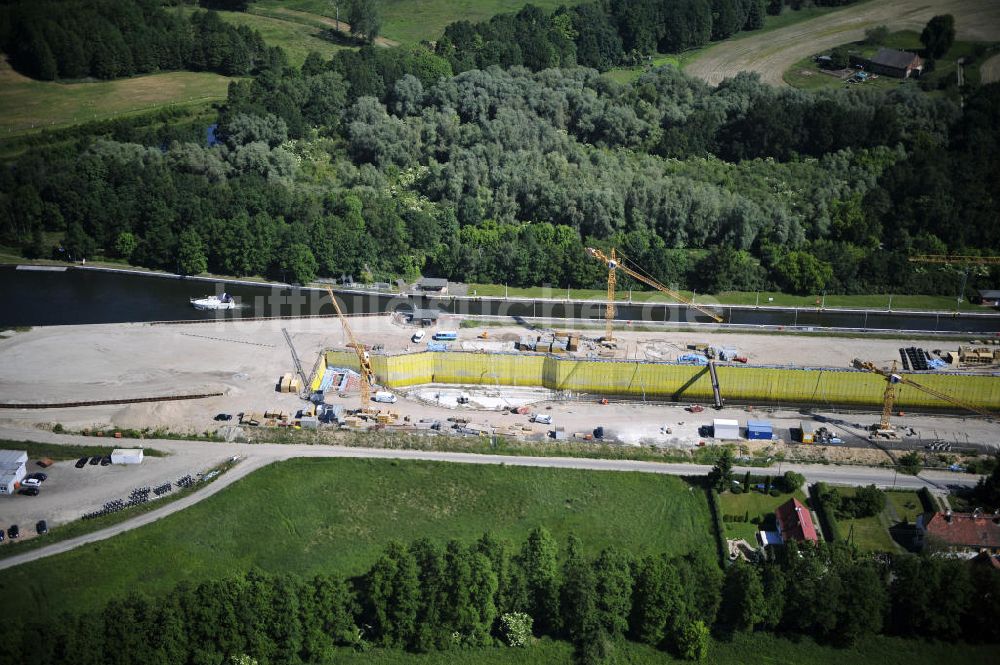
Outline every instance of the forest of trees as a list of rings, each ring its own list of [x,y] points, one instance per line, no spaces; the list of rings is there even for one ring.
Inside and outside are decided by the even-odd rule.
[[[41,80],[93,78],[110,79],[167,70],[211,71],[234,76],[244,76],[263,69],[273,69],[284,64],[283,50],[266,47],[259,33],[245,26],[236,27],[224,22],[215,12],[197,12],[189,16],[165,9],[161,0],[20,0],[0,6],[0,48],[10,56],[13,67],[24,74]]]
[[[762,29],[766,14],[779,14],[785,6],[783,0],[604,0],[567,7],[563,6],[550,13],[530,4],[515,14],[500,14],[476,25],[463,20],[449,24],[435,50],[448,59],[455,72],[486,68],[492,65],[523,66],[533,70],[580,65],[604,71],[616,66],[638,64],[653,53],[675,53],[705,45],[710,41],[726,39],[741,31]],[[846,5],[854,0],[813,0],[815,5]],[[802,2],[792,2],[792,10],[798,10]]]
[[[573,642],[578,663],[604,662],[623,639],[645,643],[684,659],[704,660],[713,635],[755,630],[810,636],[822,643],[847,647],[869,635],[884,634],[991,643],[1000,642],[1000,574],[964,561],[903,555],[882,563],[845,545],[791,546],[773,561],[761,564],[735,563],[723,572],[715,561],[697,556],[635,555],[612,547],[591,558],[583,553],[583,544],[571,534],[562,549],[545,528],[535,528],[518,548],[489,534],[469,545],[453,540],[444,545],[424,538],[408,545],[391,541],[365,575],[351,579],[324,573],[307,580],[257,571],[191,585],[183,583],[163,597],[151,598],[135,593],[111,601],[99,612],[63,616],[58,622],[36,623],[28,616],[6,626],[0,652],[8,663],[27,652],[38,665],[73,662],[78,664],[217,663],[245,653],[263,665],[329,662],[336,645],[363,649],[376,646],[423,652],[490,645],[527,646],[532,636],[545,635]]]
[[[669,66],[647,71],[631,84],[617,84],[589,68],[488,67],[455,73],[451,60],[420,46],[380,48],[341,49],[331,60],[311,53],[299,69],[288,67],[280,49],[265,49],[255,76],[233,83],[218,116],[219,145],[207,146],[203,128],[183,130],[170,123],[122,121],[61,133],[66,139],[7,160],[0,174],[0,243],[32,257],[109,258],[177,272],[258,275],[304,283],[318,276],[387,280],[427,273],[462,281],[600,288],[606,276],[601,265],[585,257],[585,246],[617,247],[661,282],[703,291],[778,289],[794,293],[955,293],[962,280],[956,269],[908,263],[911,253],[1000,253],[995,182],[1000,181],[1000,85],[969,90],[963,107],[911,87],[815,92],[773,88],[744,73],[713,88]],[[972,273],[966,288],[995,287],[996,268]],[[190,25],[225,26],[214,12],[194,14]],[[208,50],[191,47],[207,67]]]
[[[306,282],[317,275],[389,278],[423,272],[468,281],[595,287],[604,280],[600,264],[586,260],[583,247],[615,245],[660,280],[706,291],[777,288],[796,293],[877,292],[954,293],[960,277],[907,263],[910,252],[986,252],[1000,248],[1000,231],[992,217],[1000,160],[1000,86],[985,86],[967,98],[964,109],[912,89],[823,94],[772,88],[745,74],[712,88],[669,67],[653,70],[623,87],[588,69],[478,69],[451,77],[448,63],[420,48],[343,50],[330,61],[311,55],[299,70],[275,65],[249,81],[233,83],[220,116],[221,145],[208,147],[200,136],[180,138],[171,133],[116,131],[24,155],[0,173],[0,241],[38,257],[53,252],[45,233],[63,232],[59,257],[109,256],[156,268],[241,275],[260,274]]]

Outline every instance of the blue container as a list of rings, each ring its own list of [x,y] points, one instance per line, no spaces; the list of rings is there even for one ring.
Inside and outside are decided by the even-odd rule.
[[[747,420],[747,439],[770,440],[773,438],[773,429],[770,421]]]

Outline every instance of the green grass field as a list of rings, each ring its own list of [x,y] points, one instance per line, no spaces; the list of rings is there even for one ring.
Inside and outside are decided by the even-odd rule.
[[[715,665],[826,665],[848,661],[853,665],[937,665],[941,663],[961,663],[965,665],[992,665],[998,656],[996,647],[877,637],[866,639],[853,648],[845,649],[819,645],[807,637],[791,640],[764,633],[737,634],[731,641],[712,640],[706,662]],[[543,639],[524,649],[494,648],[472,650],[455,650],[426,654],[412,654],[399,651],[375,649],[362,653],[346,649],[338,649],[333,662],[343,665],[461,665],[472,662],[483,665],[574,665],[573,650],[569,643]],[[625,665],[661,665],[665,663],[691,663],[673,658],[669,654],[644,645],[629,642],[617,645],[609,662]]]
[[[738,292],[730,291],[707,295],[680,289],[679,293],[689,299],[693,297],[698,304],[720,304],[801,307],[854,308],[906,310],[904,309],[955,311],[956,298],[948,296],[894,295],[814,295],[802,296],[773,292]],[[607,291],[600,289],[563,289],[547,287],[506,288],[502,285],[472,283],[468,285],[468,295],[500,297],[518,297],[587,300],[605,300]],[[621,301],[627,301],[630,296],[633,302],[673,302],[668,296],[656,291],[625,291],[619,290],[616,297]],[[963,300],[961,311],[989,311]]]
[[[52,128],[146,112],[167,105],[190,106],[203,105],[226,98],[230,78],[212,73],[198,72],[169,72],[101,82],[65,83],[36,81],[23,76],[13,70],[4,58],[0,58],[0,137],[5,138]]]
[[[461,20],[476,22],[489,19],[494,14],[516,12],[528,4],[527,0],[381,0],[380,5],[383,20],[382,33],[385,37],[402,42],[434,41],[440,37],[448,24]],[[259,0],[253,3],[251,10],[271,10],[284,8],[335,18],[335,8],[329,0]],[[584,0],[534,0],[531,4],[550,11],[562,5],[577,5]],[[342,1],[340,8],[340,19],[347,20],[347,3]]]
[[[634,553],[699,551],[714,557],[714,545],[706,494],[675,477],[646,474],[387,461],[303,459],[270,466],[189,509],[139,529],[53,557],[6,570],[0,578],[0,590],[19,601],[4,606],[0,618],[13,611],[34,615],[98,608],[109,598],[124,595],[134,589],[156,595],[167,591],[182,579],[191,582],[228,575],[251,567],[309,575],[322,571],[353,575],[364,572],[391,538],[407,542],[425,536],[440,541],[457,538],[470,542],[487,530],[518,544],[534,526],[545,525],[561,544],[569,532],[577,533],[591,554],[611,544]]]
[[[327,59],[346,46],[335,42],[325,36],[326,29],[319,19],[312,21],[307,19],[293,20],[280,18],[276,15],[269,16],[240,12],[218,11],[223,20],[234,25],[244,25],[258,31],[269,46],[279,46],[285,50],[290,64],[297,67],[301,66],[310,51],[316,51]],[[189,8],[187,12],[193,12],[197,8]]]
[[[724,41],[734,41],[750,37],[808,20],[836,10],[841,7],[814,7],[803,8],[797,11],[786,7],[783,13],[777,16],[766,16],[763,29],[755,31],[743,31]],[[715,43],[711,43],[701,48],[695,49],[678,54],[658,54],[652,58],[649,68],[659,67],[667,64],[672,64],[681,69],[690,62],[695,60]],[[613,68],[603,74],[608,78],[622,84],[629,83],[637,79],[646,70],[645,66]]]

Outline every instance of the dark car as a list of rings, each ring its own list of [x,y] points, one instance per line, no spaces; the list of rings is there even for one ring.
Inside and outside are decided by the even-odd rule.
[[[232,420],[233,416],[230,414],[222,413],[218,413],[214,418],[215,421],[224,422]]]
[[[27,496],[37,496],[40,492],[39,487],[24,487],[19,490],[20,494]]]
[[[98,455],[96,456],[92,456],[89,461],[90,466],[91,465],[95,465],[99,464],[102,458],[103,457]]]
[[[85,456],[81,458],[76,462],[75,467],[79,469],[80,468],[82,468],[87,465],[88,460],[89,458]]]
[[[112,463],[111,456],[109,455],[105,455],[100,461],[100,465],[102,466],[106,466],[111,464]]]
[[[26,476],[27,479],[35,479],[41,482],[47,481],[47,474],[40,472],[36,472]]]
[[[7,534],[10,539],[18,539],[20,534],[18,525],[11,525],[7,530]]]
[[[4,542],[5,538],[5,533],[3,529],[0,529],[0,543]]]
[[[48,531],[47,524],[45,520],[39,520],[36,525],[36,531],[38,535],[45,535]]]

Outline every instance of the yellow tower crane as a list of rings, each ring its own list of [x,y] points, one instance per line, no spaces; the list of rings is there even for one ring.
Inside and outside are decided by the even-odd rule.
[[[587,253],[607,266],[608,272],[607,300],[605,313],[606,325],[604,342],[613,342],[613,323],[615,307],[617,272],[619,270],[639,281],[656,289],[677,301],[687,305],[710,317],[715,321],[720,323],[724,320],[714,312],[698,305],[687,299],[679,293],[667,287],[652,277],[640,273],[637,269],[630,267],[624,263],[624,256],[618,254],[615,248],[611,248],[609,256],[599,249],[593,248],[586,248]]]
[[[349,341],[348,346],[354,350],[358,358],[361,378],[360,383],[361,405],[361,414],[366,415],[371,415],[377,412],[371,406],[371,389],[375,379],[368,352],[362,344],[357,341],[332,289],[327,285],[327,290],[345,333]]]
[[[895,433],[890,421],[896,397],[896,387],[901,384],[911,387],[958,407],[989,418],[998,418],[997,414],[988,412],[954,398],[937,390],[929,388],[903,376],[896,372],[897,366],[895,360],[889,370],[877,367],[873,362],[856,359],[853,364],[856,368],[878,374],[886,379],[886,385],[883,395],[883,405],[880,423],[873,428],[874,434],[889,437],[894,437]]]

